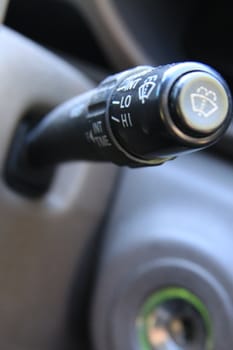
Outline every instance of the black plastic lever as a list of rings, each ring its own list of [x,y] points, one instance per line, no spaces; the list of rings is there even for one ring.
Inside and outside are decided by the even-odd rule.
[[[29,168],[44,174],[43,169],[52,169],[56,164],[67,161],[82,160],[112,162],[118,165],[125,165],[133,167],[156,165],[161,164],[182,154],[202,149],[210,146],[217,142],[225,132],[231,120],[231,95],[228,87],[221,75],[207,65],[193,62],[185,62],[156,67],[141,66],[113,75],[104,80],[101,84],[91,91],[75,98],[58,107],[46,116],[35,126],[24,135],[22,145],[21,155]],[[10,161],[11,169],[17,168],[14,163],[19,165],[20,161],[14,153],[14,162]],[[6,179],[12,184],[13,172],[8,168]],[[26,177],[22,174],[21,178],[25,181]]]

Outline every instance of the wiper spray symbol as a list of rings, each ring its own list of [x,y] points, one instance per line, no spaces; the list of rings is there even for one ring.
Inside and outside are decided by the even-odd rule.
[[[218,108],[218,104],[216,103],[217,99],[217,97],[216,93],[202,86],[197,89],[195,93],[190,94],[192,109],[193,111],[198,113],[199,116],[202,116],[206,118],[212,115]]]
[[[158,76],[156,75],[153,76],[148,78],[147,78],[141,86],[140,86],[138,91],[139,99],[142,103],[143,105],[145,102],[149,97],[156,85],[155,81],[156,81]]]

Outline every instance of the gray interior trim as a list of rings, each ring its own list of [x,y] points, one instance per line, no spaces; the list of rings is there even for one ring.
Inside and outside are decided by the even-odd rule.
[[[233,303],[232,293],[233,285],[233,273],[231,267],[233,263],[232,252],[233,239],[232,234],[233,181],[231,164],[202,152],[177,159],[167,163],[162,166],[130,170],[126,169],[122,175],[120,186],[106,231],[106,236],[101,254],[101,261],[91,313],[93,341],[96,350],[138,349],[128,342],[135,339],[130,333],[129,328],[146,297],[155,291],[165,287],[176,286],[188,289],[199,297],[207,307],[213,320],[215,343],[214,349],[228,349],[232,347]],[[205,272],[205,283],[201,281],[199,277],[204,274],[196,274],[194,266]],[[183,273],[174,262],[181,258]],[[166,271],[162,269],[160,263],[168,259]],[[193,269],[185,269],[193,264]]]
[[[50,349],[61,348],[62,339],[66,337],[65,321],[67,304],[69,298],[77,264],[86,242],[95,231],[104,213],[116,174],[116,168],[110,165],[83,163],[75,163],[60,167],[49,192],[42,199],[33,201],[23,198],[12,191],[0,180],[0,313],[0,343],[2,349]],[[91,88],[93,84],[79,71],[46,50],[6,27],[1,27],[0,32],[0,75],[1,79],[0,90],[0,168],[2,172],[10,140],[19,121],[27,111],[43,108],[49,109],[61,102]]]
[[[123,68],[129,66],[143,64],[151,64],[151,60],[142,50],[140,45],[131,34],[112,1],[108,0],[69,0],[72,4],[82,10],[83,13],[93,28],[98,39],[102,44],[103,48],[108,55],[118,68]]]
[[[3,21],[7,6],[9,2],[9,0],[1,0],[0,5],[0,23],[4,22]]]

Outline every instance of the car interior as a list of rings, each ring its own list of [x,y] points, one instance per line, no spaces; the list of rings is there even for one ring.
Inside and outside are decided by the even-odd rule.
[[[0,301],[0,348],[6,350],[226,350],[233,349],[233,135],[232,109],[233,69],[233,49],[230,44],[233,31],[232,17],[228,1],[142,0],[0,0]],[[160,119],[156,124],[153,119],[156,112]]]

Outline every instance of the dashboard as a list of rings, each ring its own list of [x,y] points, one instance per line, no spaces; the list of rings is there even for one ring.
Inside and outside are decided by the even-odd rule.
[[[87,162],[77,162],[58,167],[49,189],[43,197],[35,200],[16,194],[1,178],[0,187],[0,257],[0,346],[6,349],[45,349],[142,350],[230,350],[233,346],[233,291],[232,259],[233,195],[232,156],[233,128],[231,124],[223,139],[207,151],[185,156],[158,167],[148,167],[141,169],[120,168],[111,164]],[[108,75],[142,64],[158,65],[189,60],[203,62],[218,70],[233,89],[233,52],[230,43],[232,28],[228,2],[169,0],[27,0],[11,0],[4,12],[4,0],[0,5],[0,15],[5,13],[0,35],[0,72],[2,84],[0,91],[1,104],[0,109],[0,165],[3,172],[11,141],[18,124],[23,119],[39,119],[55,106],[68,99],[89,90]]]

